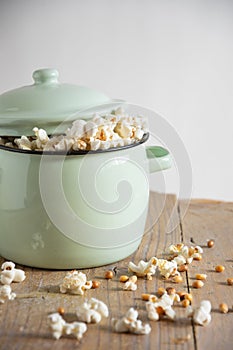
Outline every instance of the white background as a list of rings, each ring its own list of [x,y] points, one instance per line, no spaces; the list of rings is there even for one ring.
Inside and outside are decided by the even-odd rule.
[[[120,0],[116,1],[110,0],[53,0],[0,0],[0,93],[13,88],[32,83],[31,76],[33,70],[44,67],[53,67],[59,69],[61,81],[93,87],[104,92],[112,98],[120,98],[149,108],[159,113],[173,126],[183,141],[192,163],[193,175],[193,197],[233,200],[233,164],[232,160],[233,132],[233,1],[229,0]],[[174,168],[166,172],[166,192],[178,192],[179,175]],[[157,175],[152,175],[152,188],[160,190],[160,185],[156,183]]]

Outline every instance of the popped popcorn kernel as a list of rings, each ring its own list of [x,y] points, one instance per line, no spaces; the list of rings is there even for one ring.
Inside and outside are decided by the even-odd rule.
[[[176,298],[177,294],[174,294],[168,295],[166,291],[160,298],[154,301],[148,301],[146,304],[146,308],[148,315],[149,320],[157,321],[163,316],[165,316],[172,320],[174,320],[176,316],[176,314],[172,306]],[[179,298],[176,300],[179,301]]]
[[[24,135],[20,138],[12,139],[6,137],[0,139],[0,144],[8,147],[22,149],[22,150],[45,151],[56,151],[63,152],[85,150],[89,151],[90,150],[94,151],[99,149],[106,150],[110,148],[120,147],[140,141],[148,130],[147,122],[146,118],[139,116],[129,116],[121,108],[112,113],[101,116],[97,114],[93,115],[92,119],[86,120],[79,119],[74,121],[70,127],[61,135],[48,136],[46,130],[36,127],[33,128],[34,136],[28,137]]]
[[[204,326],[208,325],[211,321],[211,305],[210,301],[206,300],[203,300],[198,307],[194,308],[191,306],[187,306],[186,309],[186,314],[188,317],[193,316],[194,323]]]
[[[178,275],[179,277],[180,274],[177,268],[177,264],[175,260],[170,261],[163,259],[158,259],[158,268],[160,272],[161,275],[166,279],[170,278],[168,277],[172,277],[176,275]]]
[[[133,272],[134,273],[139,277],[145,277],[150,280],[155,273],[156,272],[158,259],[154,257],[153,257],[147,262],[146,262],[142,260],[137,265],[132,262],[129,262],[128,268],[129,272]]]
[[[2,304],[7,300],[14,300],[16,296],[16,294],[12,292],[10,285],[6,284],[2,286],[0,286],[0,303],[2,303]]]
[[[74,335],[79,341],[83,336],[83,334],[87,331],[87,327],[85,323],[83,322],[77,322],[67,323],[59,313],[53,313],[48,316],[48,317],[50,328],[52,332],[53,337],[58,340],[63,335]]]
[[[83,273],[76,270],[67,273],[63,280],[62,284],[60,286],[60,292],[63,293],[67,293],[74,294],[83,295],[85,290],[87,289],[91,289],[92,285],[92,281],[87,281],[86,275]]]
[[[133,291],[137,290],[137,286],[136,284],[137,280],[137,276],[135,275],[134,275],[130,277],[129,280],[124,283],[123,290],[128,290]]]
[[[26,276],[24,271],[20,269],[16,269],[15,266],[16,265],[12,262],[10,262],[6,261],[8,262],[4,262],[1,267],[2,270],[0,279],[1,283],[5,285],[9,285],[13,282],[21,282],[25,280]]]
[[[148,334],[151,332],[151,328],[149,324],[143,324],[141,320],[138,320],[138,313],[134,308],[130,308],[125,315],[121,318],[120,319],[112,318],[111,323],[114,331],[120,333],[125,333],[144,334]]]
[[[109,316],[109,313],[107,305],[103,302],[95,298],[91,298],[90,300],[83,301],[85,302],[77,308],[76,313],[78,320],[87,323],[98,323],[101,321],[102,317],[106,317],[105,318]]]

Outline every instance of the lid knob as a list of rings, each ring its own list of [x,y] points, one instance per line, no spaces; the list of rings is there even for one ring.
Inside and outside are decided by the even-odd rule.
[[[46,68],[44,69],[40,69],[33,72],[33,77],[35,84],[45,84],[58,83],[58,78],[59,74],[57,70],[55,69]]]

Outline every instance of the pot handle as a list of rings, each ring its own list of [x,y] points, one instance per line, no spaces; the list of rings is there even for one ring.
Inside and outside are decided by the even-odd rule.
[[[158,146],[147,146],[146,148],[146,152],[147,158],[149,165],[149,172],[151,173],[170,168],[172,164],[171,157],[169,153],[165,148]]]

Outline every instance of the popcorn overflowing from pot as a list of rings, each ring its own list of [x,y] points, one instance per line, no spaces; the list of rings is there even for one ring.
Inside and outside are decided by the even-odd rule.
[[[72,123],[71,127],[66,130],[65,134],[48,136],[46,130],[36,127],[33,128],[34,136],[28,136],[22,135],[21,138],[16,138],[11,141],[7,138],[1,138],[0,140],[1,144],[7,147],[11,147],[29,151],[44,151],[57,152],[82,151],[90,151],[105,150],[111,148],[126,146],[140,141],[148,130],[147,121],[145,117],[128,115],[124,109],[120,107],[111,113],[102,116],[96,113],[93,116],[90,120],[77,119]]]

